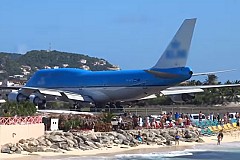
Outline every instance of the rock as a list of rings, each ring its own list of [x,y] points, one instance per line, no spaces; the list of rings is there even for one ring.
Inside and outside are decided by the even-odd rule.
[[[170,140],[167,140],[165,144],[167,145],[171,145],[172,144]]]
[[[133,139],[131,142],[135,144],[142,143],[136,139]]]
[[[45,140],[46,139],[40,138],[37,139],[37,140],[40,146],[41,144],[41,146],[44,145],[42,146],[47,146],[47,144]],[[49,140],[49,142],[50,142],[50,141]]]
[[[10,151],[11,151],[9,146],[7,145],[3,145],[1,148],[1,153],[10,153]]]
[[[23,144],[27,142],[26,141],[25,139],[21,139],[20,141],[19,139],[19,143]]]
[[[45,148],[45,152],[56,152],[56,149],[51,148],[47,148],[46,150]]]
[[[134,143],[130,143],[129,145],[130,147],[134,147],[138,146],[138,145]]]
[[[110,144],[111,141],[109,137],[107,136],[103,136],[102,139],[102,143],[105,144]]]
[[[120,129],[116,131],[118,132],[116,133],[124,134],[125,136],[126,132],[126,131]]]
[[[199,143],[204,143],[204,140],[201,138],[199,138],[195,141]]]
[[[112,141],[116,138],[112,135],[110,135],[108,136],[111,141]]]
[[[125,145],[129,145],[130,143],[130,141],[126,140],[124,140],[123,143]]]
[[[117,137],[118,139],[127,140],[126,136],[125,136],[122,134],[118,134]]]
[[[59,136],[61,135],[51,135],[49,138],[50,141],[53,142],[61,142],[65,140]]]
[[[150,142],[154,142],[152,137],[148,137],[147,136],[146,141]]]
[[[177,131],[174,129],[170,129],[168,132],[169,135],[175,137]]]
[[[45,150],[43,146],[37,146],[37,152],[44,152]]]
[[[107,135],[117,137],[117,132],[111,132]]]
[[[84,140],[83,139],[78,137],[74,137],[75,140],[77,140],[77,143],[84,143]]]
[[[126,136],[127,140],[132,141],[133,140],[133,136],[131,134],[127,134]]]
[[[162,145],[164,143],[160,141],[159,142],[158,140],[157,145]]]
[[[26,151],[31,152],[29,153],[36,152],[37,152],[37,147],[33,146],[29,146],[29,147],[24,146],[23,149]]]
[[[62,135],[66,136],[73,137],[73,134],[70,132],[64,132],[64,134]]]
[[[197,133],[193,132],[191,133],[194,138],[199,138],[199,135]]]
[[[15,153],[17,154],[21,154],[21,150],[16,150]]]
[[[35,139],[34,139],[30,141],[29,140],[28,145],[33,146],[38,146],[39,144],[39,142]]]
[[[70,148],[74,148],[73,147],[75,143],[71,140],[69,140],[71,139],[67,140],[67,143]]]
[[[147,145],[151,145],[152,143],[151,142],[147,142]]]
[[[84,142],[89,140],[90,139],[86,136],[82,135],[78,137],[81,138]]]
[[[93,144],[95,143],[88,141],[84,141],[86,142],[84,143],[92,148],[97,149],[98,147]]]
[[[56,150],[57,149],[59,149],[59,145],[54,144],[49,147]]]
[[[46,144],[47,146],[51,146],[52,145],[51,140],[50,142],[47,138],[46,140]]]
[[[102,148],[102,144],[97,142],[94,142],[94,145],[98,147],[98,148]]]
[[[96,135],[94,133],[90,133],[92,134],[87,135],[88,139],[93,140],[93,141],[98,139]],[[86,140],[87,140],[87,139],[86,138]]]
[[[155,134],[155,136],[157,136],[161,134],[160,130],[153,130],[152,132],[156,133]]]
[[[50,135],[57,135],[61,136],[65,133],[57,131],[52,131],[54,132],[50,133]]]
[[[118,139],[114,139],[113,142],[117,144],[123,144],[119,142],[121,141]]]
[[[18,143],[16,145],[18,149],[18,150],[23,151],[23,150],[22,146]]]
[[[79,149],[84,150],[88,150],[93,149],[91,147],[86,145],[87,144],[81,143],[79,143],[79,147],[78,145]]]
[[[72,139],[72,141],[75,143],[73,144],[78,144],[78,141],[76,139]]]
[[[63,149],[64,150],[70,151],[70,148],[69,148],[67,143],[61,142],[59,143],[58,144],[59,148]]]
[[[13,147],[12,146],[10,150],[14,152],[18,149],[16,148],[18,147],[14,146]]]

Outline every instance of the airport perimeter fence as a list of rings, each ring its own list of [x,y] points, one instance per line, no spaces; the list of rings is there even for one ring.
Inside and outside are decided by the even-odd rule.
[[[112,111],[116,110],[117,112],[114,113],[120,112],[119,113],[123,112],[123,113],[125,112],[137,115],[146,116],[153,115],[157,115],[170,112],[174,113],[178,112],[179,113],[183,113],[196,114],[200,112],[200,111],[206,115],[208,115],[211,113],[215,114],[220,113],[218,114],[222,115],[228,112],[231,113],[240,112],[240,107],[232,106],[198,106],[190,105],[178,106],[173,105],[169,106],[156,106],[138,107],[139,106],[133,107],[126,107],[121,111],[117,111],[117,109],[112,109]]]

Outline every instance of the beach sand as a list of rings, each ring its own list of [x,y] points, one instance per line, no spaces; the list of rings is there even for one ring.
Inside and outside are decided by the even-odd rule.
[[[114,146],[111,148],[104,148],[93,150],[89,150],[85,151],[79,150],[68,151],[65,153],[40,152],[38,152],[29,154],[26,152],[21,153],[23,154],[6,154],[0,153],[0,160],[10,159],[21,160],[41,160],[43,156],[44,157],[51,157],[51,159],[66,157],[79,156],[111,156],[119,154],[135,154],[157,152],[161,152],[178,151],[190,148],[196,145],[207,144],[217,145],[217,136],[203,136],[201,137],[204,141],[204,143],[190,142],[180,142],[179,146],[171,145],[173,146],[151,145],[147,145],[143,144],[136,147],[131,147],[122,145]],[[221,143],[225,143],[232,142],[240,141],[240,131],[235,131],[237,132],[225,133],[223,139]]]

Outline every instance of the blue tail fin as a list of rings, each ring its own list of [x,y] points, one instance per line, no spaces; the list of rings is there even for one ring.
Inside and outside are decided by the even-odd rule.
[[[163,54],[155,65],[155,66],[151,67],[154,69],[161,68],[171,68],[184,67],[186,64],[189,50],[191,43],[193,33],[196,21],[196,18],[192,19],[188,19],[184,20],[184,21],[179,29],[171,41],[166,49]]]

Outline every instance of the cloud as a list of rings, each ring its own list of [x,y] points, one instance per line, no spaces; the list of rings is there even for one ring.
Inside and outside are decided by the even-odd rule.
[[[18,45],[17,46],[17,53],[24,54],[28,51],[28,48],[26,44],[20,44]]]

